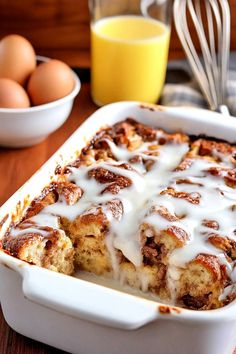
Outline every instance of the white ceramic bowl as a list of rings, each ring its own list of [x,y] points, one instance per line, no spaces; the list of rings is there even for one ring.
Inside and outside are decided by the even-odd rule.
[[[77,75],[72,71],[75,83],[73,91],[68,95],[55,101],[45,104],[28,108],[16,109],[4,108],[0,108],[0,146],[11,147],[25,147],[34,145],[40,142],[57,129],[64,123],[70,114],[75,96],[77,95],[80,89],[81,85],[80,81]],[[37,55],[38,62],[45,62],[51,59]]]

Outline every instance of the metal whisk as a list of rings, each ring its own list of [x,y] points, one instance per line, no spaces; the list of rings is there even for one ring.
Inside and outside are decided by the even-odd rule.
[[[174,5],[174,17],[176,29],[190,65],[194,75],[204,96],[208,103],[211,110],[229,114],[228,109],[225,103],[227,86],[230,43],[230,10],[227,0],[175,0]],[[202,59],[201,61],[193,42],[190,31],[188,21],[188,13],[195,27],[199,41],[202,54]],[[204,28],[202,16],[204,10],[208,25]],[[218,48],[218,53],[216,50],[216,44]]]

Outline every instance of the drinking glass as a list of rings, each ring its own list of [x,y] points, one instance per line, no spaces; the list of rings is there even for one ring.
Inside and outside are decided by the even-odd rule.
[[[170,32],[170,22],[172,6],[172,0],[89,0],[89,4],[91,19],[91,91],[92,97],[95,103],[100,106],[113,102],[125,100],[131,100],[154,103],[159,99],[165,79],[169,46]]]

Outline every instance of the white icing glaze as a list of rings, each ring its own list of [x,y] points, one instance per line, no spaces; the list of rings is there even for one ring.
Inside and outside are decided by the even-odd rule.
[[[224,163],[230,167],[234,167],[234,166],[229,155],[225,154],[220,152],[215,149],[212,150],[212,155],[217,158]]]
[[[226,299],[227,297],[236,292],[236,284],[231,284],[233,285],[228,286],[224,289],[222,293],[219,297],[220,302],[221,301]]]
[[[42,227],[45,226],[45,225],[54,229],[59,229],[59,223],[58,216],[47,213],[46,213],[42,211],[41,213],[37,214],[26,221],[31,221],[37,224],[37,225]]]
[[[25,234],[34,233],[39,234],[44,237],[47,237],[50,233],[46,230],[44,230],[41,228],[48,227],[55,229],[59,229],[59,220],[58,216],[47,213],[43,211],[41,211],[41,212],[32,217],[28,219],[22,224],[21,223],[20,227],[16,227],[11,230],[11,236],[14,237],[20,236]]]
[[[233,270],[231,274],[231,278],[233,282],[236,282],[236,265],[235,265]]]
[[[129,260],[139,269],[142,265],[142,259],[140,239],[140,226],[144,222],[153,227],[156,232],[166,229],[170,226],[175,226],[183,229],[188,235],[188,239],[183,247],[175,249],[169,256],[169,265],[167,273],[167,281],[173,300],[175,295],[175,283],[179,279],[180,269],[199,254],[204,253],[218,256],[222,264],[226,264],[229,275],[232,271],[232,265],[221,250],[213,246],[208,240],[209,233],[213,233],[221,237],[228,237],[236,241],[236,236],[234,232],[236,226],[235,217],[236,211],[231,210],[236,198],[236,191],[225,184],[223,177],[216,177],[206,171],[211,167],[224,166],[231,167],[231,162],[217,153],[221,160],[220,164],[203,159],[195,159],[190,167],[182,171],[174,171],[185,155],[189,148],[188,143],[169,143],[158,147],[159,156],[150,156],[146,153],[151,151],[147,148],[156,142],[144,143],[136,150],[130,151],[123,146],[119,147],[110,141],[106,140],[113,154],[118,161],[95,162],[89,167],[70,168],[71,172],[68,178],[79,186],[84,191],[81,199],[75,204],[70,206],[61,198],[56,203],[46,207],[36,216],[31,219],[39,225],[47,225],[55,228],[59,227],[55,220],[56,215],[65,217],[72,221],[82,213],[97,213],[97,206],[101,207],[110,223],[110,229],[105,241],[110,254],[115,278],[119,278],[119,265],[116,255],[115,249],[121,250],[124,256]],[[98,183],[94,178],[88,176],[88,171],[99,167],[132,180],[132,185],[119,191],[117,195],[102,192],[109,184]],[[172,188],[178,192],[188,193],[193,197],[199,196],[199,204],[194,204],[187,200],[160,193],[168,187]],[[145,160],[152,160],[153,164],[150,170],[146,172],[145,165],[137,163],[130,163],[133,169],[129,170],[118,166],[127,161],[138,154]],[[149,214],[148,212],[153,205],[167,208],[170,213],[180,218],[179,220],[170,222],[158,214]],[[120,220],[115,219],[106,204],[113,199],[119,199],[123,206],[123,214]],[[219,227],[217,231],[201,224],[205,219],[218,221]],[[141,274],[140,279],[143,290],[147,290],[147,283]],[[186,179],[192,183],[175,183],[181,179]],[[151,231],[147,230],[146,237],[154,236]]]
[[[27,234],[34,233],[39,234],[44,237],[46,237],[48,236],[48,232],[39,228],[35,227],[30,227],[30,225],[29,223],[29,227],[28,227],[25,229],[15,228],[11,230],[11,235],[12,237],[16,237]]]

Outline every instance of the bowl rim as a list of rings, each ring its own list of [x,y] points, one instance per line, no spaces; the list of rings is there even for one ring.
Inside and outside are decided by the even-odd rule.
[[[75,82],[75,85],[72,91],[67,95],[61,98],[51,102],[44,104],[36,106],[25,108],[0,108],[0,114],[2,113],[6,113],[6,117],[7,117],[7,113],[25,113],[38,112],[58,106],[67,102],[68,101],[72,100],[79,92],[81,87],[81,82],[77,74],[70,68],[71,71]],[[36,57],[37,61],[42,62],[47,62],[52,59],[51,58],[37,55]],[[1,119],[5,117],[1,116]]]

